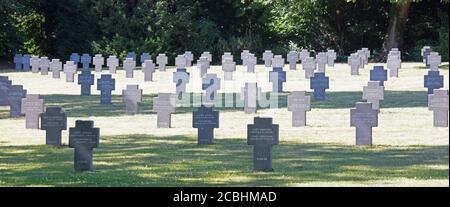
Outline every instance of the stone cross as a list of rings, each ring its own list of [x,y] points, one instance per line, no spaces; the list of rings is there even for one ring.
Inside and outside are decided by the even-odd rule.
[[[356,145],[360,146],[361,145],[372,145],[372,127],[378,127],[378,114],[377,110],[374,110],[371,103],[356,102],[356,108],[351,110],[350,114],[351,118],[350,123],[351,126],[356,127]]]
[[[319,52],[316,56],[316,60],[318,68],[318,72],[323,73],[325,73],[325,68],[328,61],[327,53],[325,52]]]
[[[387,74],[387,70],[385,70],[383,66],[374,66],[372,70],[370,72],[370,80],[373,81],[379,81],[380,85],[380,86],[384,86],[384,82],[388,80]]]
[[[377,81],[369,81],[367,86],[364,86],[363,89],[363,100],[365,100],[368,102],[372,103],[372,109],[379,111],[380,107],[379,101],[384,99],[384,86],[380,86],[379,82]]]
[[[178,55],[175,60],[175,64],[177,67],[178,68],[182,69],[186,68],[187,62],[187,58],[183,55]]]
[[[201,56],[197,62],[197,66],[199,69],[200,73],[200,77],[204,77],[208,70],[210,66],[210,62],[207,57],[203,56],[202,57]]]
[[[27,71],[26,72],[30,70],[30,60],[31,56],[27,54],[26,54],[24,55],[23,56],[22,62],[23,70],[23,71]]]
[[[273,171],[272,164],[272,145],[279,145],[279,126],[272,123],[272,118],[260,117],[254,117],[254,124],[247,125],[247,143],[254,146],[253,159],[253,165],[254,171]]]
[[[140,57],[140,62],[142,67],[143,65],[144,64],[146,60],[151,60],[151,57],[149,53],[142,53]]]
[[[302,61],[302,67],[304,71],[305,69],[305,77],[306,79],[310,79],[314,74],[315,69],[316,71],[316,62],[314,58],[315,57],[305,57]]]
[[[229,52],[225,52],[222,56],[222,60],[221,58],[222,62],[222,66],[225,62],[226,61],[228,60],[226,59],[231,59],[232,62],[234,59],[231,53]]]
[[[216,74],[207,74],[203,77],[202,82],[202,90],[205,90],[205,94],[202,103],[212,104],[216,101],[217,95],[217,90],[220,90],[221,84],[220,78],[218,78]]]
[[[250,51],[248,50],[243,50],[241,53],[242,66],[243,65],[247,65],[247,58],[250,53]]]
[[[22,100],[22,99],[26,97],[27,91],[23,89],[23,86],[21,85],[11,85],[8,91],[7,92],[7,96],[8,104],[10,107],[10,117],[15,118],[20,117],[22,113],[21,112],[22,106],[21,108]]]
[[[297,127],[306,126],[306,113],[307,111],[311,111],[311,98],[310,96],[306,96],[306,92],[304,91],[293,91],[288,97],[288,111],[292,111],[292,125],[293,127]]]
[[[299,52],[299,57],[302,62],[303,64],[303,62],[306,58],[310,57],[310,52],[308,50],[302,49],[300,53]]]
[[[94,128],[94,121],[83,121],[77,120],[75,123],[75,127],[69,129],[69,147],[75,149],[74,156],[74,165],[75,171],[93,171],[93,148],[99,147],[99,140],[100,132],[99,128]]]
[[[126,58],[130,58],[134,61],[136,61],[136,53],[134,52],[128,52],[126,56]]]
[[[197,109],[198,110],[193,112],[193,128],[197,128],[198,130],[198,145],[213,144],[214,136],[214,128],[219,128],[219,111],[215,111],[213,107],[208,107],[204,105],[203,105]]]
[[[400,68],[401,62],[399,56],[393,55],[389,55],[387,59],[387,67],[389,70],[389,77],[398,77],[398,72]]]
[[[236,69],[236,63],[230,58],[226,58],[228,59],[225,59],[222,65],[222,68],[224,72],[224,80],[232,80],[233,78],[233,73]]]
[[[433,122],[435,127],[448,127],[448,121],[449,101],[449,97],[448,90],[436,89],[435,89],[433,94],[429,94],[428,97],[428,106],[429,110],[432,110],[434,115]]]
[[[365,59],[367,54],[362,50],[357,50],[357,53],[360,58],[360,63],[359,65],[360,69],[363,69],[366,63],[364,62],[366,62]]]
[[[156,62],[158,66],[159,71],[165,71],[166,66],[168,63],[168,57],[164,54],[159,54],[156,59]]]
[[[398,48],[392,48],[390,52],[389,51],[388,55],[395,55],[399,56],[400,60],[401,58],[401,53]]]
[[[41,73],[41,75],[47,75],[50,67],[51,67],[51,63],[47,57],[41,57],[39,61],[39,65]]]
[[[290,70],[296,70],[297,63],[299,59],[299,56],[297,52],[295,51],[291,51],[287,54],[287,58],[286,59],[288,63],[289,61],[289,66]]]
[[[428,58],[428,57],[432,51],[432,48],[429,46],[424,46],[421,50],[421,54],[423,58],[423,62],[426,66],[427,68],[429,67]]]
[[[153,99],[153,109],[157,114],[157,127],[160,128],[170,128],[171,126],[171,113],[174,113],[176,108],[175,105],[175,98],[172,94],[168,93],[159,93],[158,96]]]
[[[244,109],[245,113],[256,113],[257,109],[257,101],[260,100],[261,94],[261,88],[257,86],[257,83],[245,83],[245,87],[241,88],[241,94],[240,96],[241,100],[244,100]]]
[[[317,101],[321,101],[325,100],[326,96],[325,90],[328,89],[329,89],[329,77],[327,77],[326,78],[325,73],[314,73],[314,75],[310,80],[310,88],[314,90],[314,99]]]
[[[359,75],[359,66],[361,63],[359,55],[356,53],[352,53],[348,58],[348,64],[350,65],[351,71],[351,75]]]
[[[126,78],[133,78],[134,76],[134,70],[136,66],[136,61],[133,60],[133,58],[126,58],[123,62],[123,68],[125,69],[126,73]]]
[[[100,95],[100,103],[103,104],[111,104],[112,100],[112,91],[115,90],[115,79],[113,79],[111,74],[102,74],[100,79],[97,79],[97,90],[100,90],[101,94]]]
[[[367,66],[369,58],[371,54],[371,51],[367,48],[362,48],[361,50],[365,53],[364,60],[364,64],[366,64]]]
[[[286,82],[286,73],[287,72],[283,71],[284,62],[284,58],[281,58],[283,57],[276,55],[278,56],[275,56],[272,62],[273,69],[274,70],[269,73],[269,81],[272,82],[272,92],[276,92],[279,93],[283,92],[283,83]]]
[[[90,55],[85,53],[85,55],[84,53],[81,57],[81,61],[83,70],[89,70],[92,59]]]
[[[9,105],[8,96],[8,92],[11,87],[12,83],[12,81],[8,79],[8,76],[0,76],[0,106],[7,106]]]
[[[26,128],[29,129],[38,129],[39,125],[39,118],[40,114],[44,112],[44,100],[40,98],[40,96],[36,94],[28,94],[25,96],[27,97],[22,99],[21,106],[21,113],[25,115],[26,121]]]
[[[103,56],[100,54],[96,54],[93,58],[93,64],[95,68],[96,73],[97,72],[101,72],[102,70],[103,64],[104,66],[104,61],[105,61]]]
[[[255,71],[255,67],[257,64],[257,59],[255,55],[250,53],[250,54],[247,55],[246,64],[247,68],[247,72],[250,73],[254,73]]]
[[[116,73],[116,69],[119,65],[119,59],[115,56],[109,56],[107,59],[107,64],[106,62],[108,69],[109,67],[109,71],[111,74],[115,74]]]
[[[336,52],[334,50],[330,49],[331,50],[328,50],[326,54],[327,54],[327,62],[328,66],[333,67],[334,67],[334,63],[336,59]]]
[[[144,81],[153,81],[153,74],[155,71],[155,65],[152,60],[145,60],[145,61],[142,67],[142,71],[144,74]]]
[[[428,71],[428,74],[424,76],[424,87],[428,89],[428,94],[433,94],[434,89],[439,89],[443,87],[444,85],[444,79],[443,75],[440,75],[439,71]]]
[[[39,72],[40,64],[40,60],[39,56],[37,56],[33,55],[33,57],[32,55],[30,61],[31,69],[32,73],[37,73]]]
[[[178,68],[176,72],[173,73],[173,81],[176,85],[176,94],[179,98],[183,96],[186,92],[186,86],[188,82],[189,84],[190,72],[189,74],[185,68]]]
[[[427,58],[428,64],[430,68],[431,71],[437,71],[439,70],[439,66],[441,63],[441,55],[440,57],[439,53],[435,52],[430,52],[430,53]]]
[[[67,130],[67,117],[66,113],[63,112],[61,107],[47,107],[45,112],[41,116],[41,130],[46,130],[46,144],[49,145],[61,146],[62,144],[61,137],[62,139],[61,132],[63,130]]]
[[[94,75],[90,73],[92,72],[89,70],[87,70],[83,69],[81,73],[82,74],[78,74],[78,84],[81,85],[81,96],[90,96],[91,94],[91,87],[94,83]]]
[[[122,90],[122,95],[123,101],[125,104],[126,109],[126,113],[133,114],[135,114],[139,112],[139,103],[141,103],[143,99],[142,96],[143,96],[143,92],[141,88],[140,90],[138,85],[127,85],[126,90]]]
[[[272,63],[272,58],[273,60],[274,54],[273,55],[272,51],[268,50],[265,50],[265,52],[263,54],[263,58],[265,66],[266,67],[271,67]]]
[[[77,66],[78,68],[78,64],[80,61],[80,57],[78,53],[72,53],[70,56],[69,60],[74,62]]]
[[[15,69],[16,71],[20,71],[22,70],[23,58],[22,54],[16,54],[14,57]]]
[[[201,55],[201,57],[206,57],[210,63],[211,61],[212,63],[212,54],[211,56],[210,52],[203,52]]]
[[[72,61],[66,61],[66,63],[64,65],[64,72],[66,75],[66,82],[74,82],[74,74],[78,73],[77,72],[77,68],[76,64]]]
[[[192,62],[194,59],[194,57],[191,51],[186,51],[184,55],[185,55],[186,59],[186,65],[187,67],[191,67],[192,66]]]
[[[60,72],[62,69],[62,62],[58,59],[52,59],[51,63],[50,64],[50,69],[52,72],[52,77],[58,79],[60,78]],[[42,69],[41,72],[43,71]]]

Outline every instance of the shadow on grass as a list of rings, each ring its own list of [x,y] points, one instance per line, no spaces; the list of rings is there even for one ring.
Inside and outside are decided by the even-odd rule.
[[[100,95],[85,96],[73,95],[44,95],[46,106],[61,106],[69,117],[79,117],[100,116],[104,117],[126,115],[125,110],[125,105],[122,101],[122,97],[117,95],[112,97],[112,104],[108,105],[100,105]],[[427,95],[426,91],[385,91],[385,95],[384,99],[381,103],[381,108],[398,108],[421,107],[427,107]],[[316,101],[312,100],[312,109],[344,109],[353,108],[358,101],[362,101],[362,92],[327,92],[327,97],[326,101]],[[140,114],[156,114],[152,109],[153,105],[153,98],[157,95],[144,95],[143,101],[140,105]],[[279,95],[278,108],[287,108],[287,93],[283,93]],[[186,107],[182,106],[176,108],[176,114],[191,113],[197,109],[194,107]],[[218,107],[215,110],[226,111],[243,111],[243,107],[232,104],[233,107]],[[9,107],[0,107],[0,119],[5,119],[9,118]],[[191,94],[191,100],[201,100],[198,98],[192,98],[201,96],[199,94]],[[226,94],[227,95],[234,96],[234,100],[239,100],[239,94]],[[194,106],[198,106],[201,101],[194,101]],[[269,107],[257,107],[261,110]],[[224,98],[225,94],[218,94]],[[307,94],[312,96],[312,92]],[[225,102],[222,100],[223,106]]]
[[[247,186],[286,186],[311,182],[323,182],[327,183],[345,181],[357,184],[373,181],[386,181],[398,179],[415,179],[422,180],[441,179],[448,180],[449,168],[448,146],[412,146],[404,147],[376,146],[372,148],[363,148],[330,144],[299,144],[283,142],[273,148],[274,166],[275,171],[266,173],[258,172],[252,172],[252,147],[247,145],[245,139],[225,139],[215,140],[215,145],[203,146],[197,146],[195,138],[182,136],[164,137],[155,137],[147,135],[128,135],[124,136],[102,137],[100,148],[94,149],[94,159],[95,171],[87,173],[77,173],[73,171],[73,149],[44,146],[34,146],[0,147],[0,185],[11,186],[43,185],[60,186]]]
[[[449,64],[441,64],[439,67],[439,69],[445,70],[449,70]],[[423,66],[418,66],[414,68],[423,69],[429,69],[427,67]]]

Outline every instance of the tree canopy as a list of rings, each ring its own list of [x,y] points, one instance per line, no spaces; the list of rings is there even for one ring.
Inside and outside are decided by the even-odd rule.
[[[408,13],[401,37],[404,60],[420,60],[420,47],[428,44],[441,53],[444,60],[448,60],[448,3],[430,0],[419,1],[399,0],[375,0],[371,1],[341,0],[333,1],[321,0],[135,0],[2,0],[0,4],[0,58],[9,59],[16,53],[26,53],[44,55],[51,57],[68,58],[71,52],[100,53],[106,55],[114,54],[123,57],[127,51],[134,51],[138,53],[149,52],[153,57],[163,52],[172,57],[189,49],[196,55],[209,50],[216,58],[226,51],[238,54],[245,48],[259,55],[266,49],[272,49],[275,53],[284,54],[293,49],[307,48],[316,51],[322,51],[328,48],[334,48],[340,56],[345,56],[362,47],[368,47],[373,50],[375,55],[381,55],[392,19],[392,8],[398,4],[408,3]]]

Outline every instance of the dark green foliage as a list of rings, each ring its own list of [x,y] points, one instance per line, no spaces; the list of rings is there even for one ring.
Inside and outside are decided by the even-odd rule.
[[[0,58],[10,61],[15,52],[29,53],[65,59],[73,52],[81,53],[86,52],[123,57],[129,51],[134,51],[139,54],[143,52],[149,52],[153,58],[159,53],[166,52],[172,65],[175,56],[189,50],[197,57],[204,51],[212,52],[215,64],[220,61],[219,57],[226,51],[238,55],[244,49],[248,49],[260,57],[264,50],[271,49],[277,54],[283,54],[292,49],[306,48],[317,51],[322,51],[333,47],[338,53],[338,60],[363,46],[372,49],[376,55],[381,49],[388,25],[390,7],[394,2],[379,0],[370,1],[322,0],[313,1],[305,0],[276,0],[270,1],[258,0],[140,0],[1,0],[0,5]],[[434,0],[426,0],[411,4],[404,36],[404,60],[421,60],[419,48],[428,44],[441,53],[444,61],[448,61],[448,3]]]

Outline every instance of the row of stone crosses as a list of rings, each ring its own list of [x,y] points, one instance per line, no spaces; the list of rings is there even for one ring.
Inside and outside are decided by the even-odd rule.
[[[67,129],[67,117],[61,107],[47,107],[44,114],[44,100],[37,95],[31,94],[26,95],[26,91],[20,86],[12,85],[8,78],[0,75],[0,89],[6,89],[6,98],[3,104],[8,103],[11,107],[11,116],[16,117],[25,114],[26,120],[26,128],[39,128],[39,118],[41,123],[40,128],[46,131],[46,144],[61,146],[61,131]],[[380,100],[384,100],[384,83],[387,79],[387,71],[381,66],[375,66],[370,72],[370,80],[363,90],[363,99],[368,102],[356,102],[356,109],[351,109],[351,126],[356,127],[356,145],[372,145],[372,127],[378,127],[378,114],[380,110]],[[205,98],[206,102],[193,113],[193,127],[198,129],[198,144],[213,144],[214,128],[219,128],[219,111],[215,111],[212,104],[217,96],[217,91],[220,87],[220,81],[215,74],[206,74],[212,57],[204,52],[197,62],[200,70],[204,71],[202,88],[206,91]],[[434,111],[434,126],[448,127],[448,91],[438,89],[443,87],[443,76],[439,75],[438,67],[441,60],[439,54],[426,47],[422,51],[425,65],[431,69],[425,77],[424,84],[428,89],[429,109]],[[248,144],[254,145],[254,169],[264,171],[272,169],[271,146],[279,144],[278,131],[278,125],[272,123],[272,118],[262,117],[255,117],[254,124],[248,126]],[[99,141],[99,129],[93,127],[93,121],[83,121],[77,120],[75,128],[69,129],[69,147],[75,148],[75,170],[80,171],[93,170],[92,149],[98,147]],[[305,72],[305,77],[311,78],[311,88],[315,89],[314,94],[315,100],[324,100],[329,81],[325,74],[325,65],[334,66],[335,53],[330,52],[318,54],[315,59],[303,51],[298,54],[294,51],[287,54],[287,59],[295,61],[295,64],[289,64],[292,71],[296,69],[296,58],[302,61],[304,68],[319,66],[320,74],[312,72],[309,76]],[[294,91],[288,97],[288,110],[292,112],[292,126],[297,127],[306,126],[306,112],[311,110],[311,98],[307,96],[305,91]],[[175,112],[175,97],[169,93],[160,93],[154,100],[153,108],[157,113],[157,127],[170,127],[171,113]],[[126,104],[126,111],[130,113],[138,113],[138,105],[142,100],[142,90],[136,85],[127,85],[127,89],[123,91],[123,100]],[[100,102],[104,104],[111,104],[111,91],[115,89],[115,81],[110,75],[104,74],[97,81],[97,89],[101,91]],[[256,113],[258,96],[249,92],[258,93],[257,83],[247,83],[243,90],[245,102],[244,110],[248,113]],[[368,62],[370,51],[363,49],[351,55],[348,59],[352,75],[359,75],[358,70],[364,67]],[[388,55],[387,64],[390,71],[390,77],[398,77],[398,71],[401,67],[401,52],[394,48]],[[273,56],[269,50],[262,55],[267,67],[273,66],[273,72],[278,74],[283,72],[284,60],[281,56]],[[177,72],[186,72],[185,66],[189,66],[190,56],[189,52],[176,58]],[[94,75],[90,74],[89,65],[83,69],[79,77],[79,83],[86,82],[93,83]],[[241,55],[244,65],[253,65],[253,73],[255,64],[254,55],[245,50]],[[227,53],[222,58],[222,67],[235,67],[231,54]],[[82,83],[82,95],[90,95],[90,87],[84,87]],[[282,92],[282,83],[278,82],[274,92]],[[148,64],[152,64],[151,60],[143,60],[143,69]],[[232,78],[232,73],[225,73],[225,79]],[[219,88],[207,89],[212,85],[217,86],[217,81]],[[208,66],[201,66],[203,61],[208,62]],[[177,93],[184,93],[185,91],[177,89]],[[85,79],[82,74],[89,74]],[[320,76],[319,81],[313,81]],[[52,77],[59,78],[58,74]],[[132,56],[126,59],[132,60]],[[0,90],[0,99],[2,94]]]

